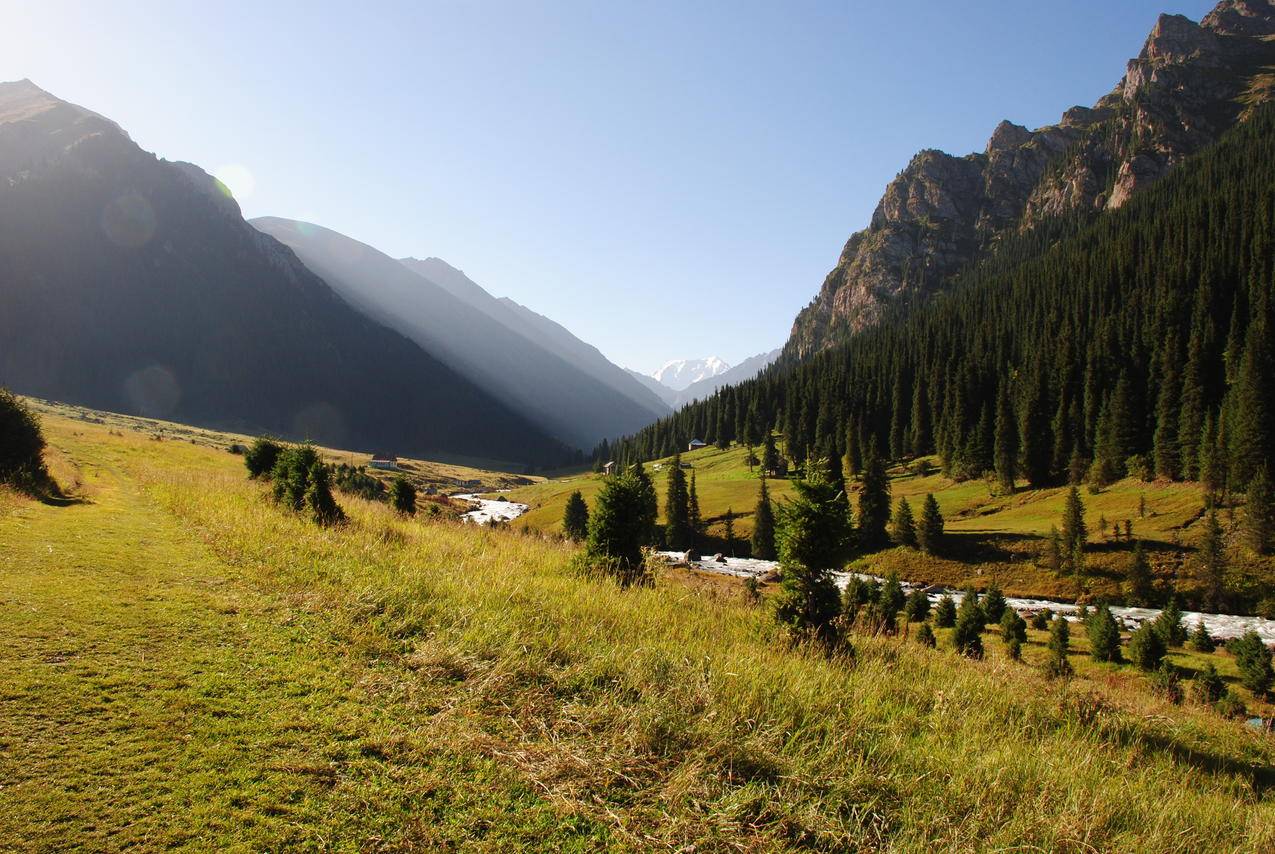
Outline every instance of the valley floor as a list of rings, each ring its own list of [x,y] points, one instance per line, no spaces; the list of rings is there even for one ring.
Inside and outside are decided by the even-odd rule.
[[[1071,683],[1051,682],[990,646],[988,660],[974,663],[900,639],[858,638],[856,659],[827,659],[785,646],[765,612],[728,591],[671,581],[629,592],[570,573],[571,549],[556,541],[474,526],[399,519],[381,505],[341,496],[351,522],[325,531],[268,503],[263,486],[246,480],[240,458],[203,445],[151,438],[53,417],[45,419],[61,479],[74,481],[83,502],[55,507],[0,493],[0,849],[602,850],[951,849],[1022,847],[1050,850],[1254,851],[1275,848],[1275,750],[1270,739],[1202,708],[1162,703],[1118,672],[1090,668]]]

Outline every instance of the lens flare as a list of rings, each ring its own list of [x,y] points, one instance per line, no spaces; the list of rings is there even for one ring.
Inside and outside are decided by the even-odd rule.
[[[251,171],[245,166],[241,164],[225,164],[215,169],[214,176],[235,200],[243,200],[251,197],[255,189],[255,179]]]

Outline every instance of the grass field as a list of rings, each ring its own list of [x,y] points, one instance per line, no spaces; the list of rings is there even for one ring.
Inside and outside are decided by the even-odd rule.
[[[918,516],[926,494],[933,493],[946,520],[947,544],[941,556],[929,556],[907,549],[891,549],[858,559],[852,568],[884,576],[892,571],[909,581],[984,589],[994,581],[1012,595],[1087,601],[1121,597],[1124,574],[1132,558],[1132,543],[1110,536],[1111,525],[1131,521],[1135,538],[1144,542],[1160,586],[1190,596],[1198,589],[1192,548],[1202,533],[1203,496],[1198,484],[1122,480],[1094,495],[1082,488],[1089,534],[1088,572],[1081,587],[1072,577],[1059,577],[1042,565],[1043,538],[1061,521],[1067,488],[1031,489],[1022,481],[1014,495],[1000,496],[984,481],[955,482],[937,471],[937,460],[929,457],[932,473],[920,477],[901,465],[890,470],[893,501],[906,496]],[[728,508],[734,510],[737,541],[750,537],[760,476],[747,468],[745,448],[735,447],[722,451],[709,447],[682,455],[694,467],[702,512],[709,524],[709,549],[724,549],[722,518]],[[513,490],[508,497],[532,507],[516,524],[547,533],[559,533],[566,498],[578,488],[590,503],[603,483],[602,475],[588,473],[546,481]],[[1231,588],[1240,592],[1275,581],[1275,561],[1250,554],[1238,544],[1237,518],[1223,511],[1222,518],[1233,542]],[[669,460],[660,460],[648,465],[663,509]],[[770,479],[771,498],[779,502],[793,493],[789,479]],[[857,501],[858,483],[851,483],[852,503]]]
[[[1267,738],[1198,706],[1172,706],[1146,693],[1138,676],[1076,661],[1082,678],[1063,684],[1004,658],[990,632],[988,660],[973,663],[899,639],[858,638],[856,660],[828,659],[786,648],[765,611],[714,585],[670,574],[651,589],[622,590],[570,574],[571,549],[553,539],[396,518],[382,505],[344,498],[350,525],[325,531],[272,505],[225,450],[53,416],[45,424],[61,476],[73,475],[83,502],[53,507],[4,493],[0,508],[0,849],[602,850],[949,849],[1020,847],[1049,850],[1255,851],[1275,847],[1275,750]]]

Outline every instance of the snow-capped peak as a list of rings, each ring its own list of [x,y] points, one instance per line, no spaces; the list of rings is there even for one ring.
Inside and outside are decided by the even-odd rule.
[[[669,361],[651,375],[655,380],[668,387],[680,391],[701,380],[719,375],[729,370],[731,366],[715,355],[702,359],[686,359]]]

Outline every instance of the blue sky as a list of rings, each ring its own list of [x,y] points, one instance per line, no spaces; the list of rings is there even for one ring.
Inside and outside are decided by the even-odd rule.
[[[783,343],[797,311],[814,296],[849,234],[866,224],[885,185],[921,147],[960,153],[979,150],[1002,117],[1033,127],[1052,122],[1072,104],[1090,104],[1113,87],[1162,10],[1199,19],[1213,3],[1164,0],[1070,0],[1066,3],[979,2],[705,3],[592,2],[358,3],[20,2],[0,1],[6,25],[0,39],[0,80],[28,77],[54,94],[115,118],[141,146],[166,158],[188,160],[226,176],[248,217],[268,214],[314,220],[394,255],[442,256],[498,296],[509,296],[561,322],[621,365],[649,371],[668,359],[717,355],[733,363]]]

